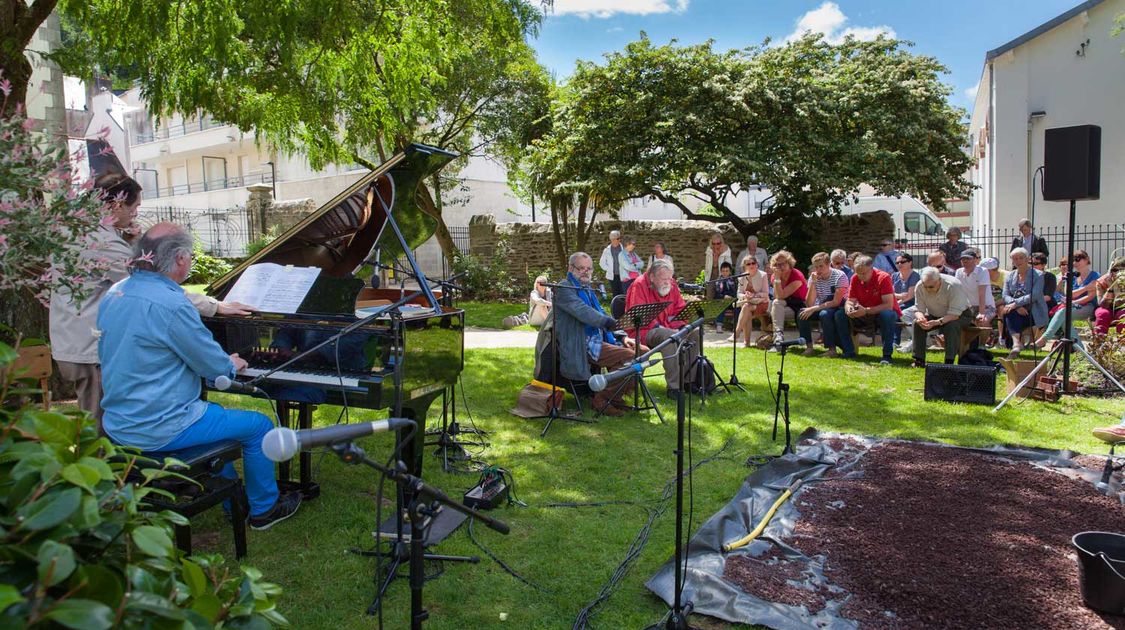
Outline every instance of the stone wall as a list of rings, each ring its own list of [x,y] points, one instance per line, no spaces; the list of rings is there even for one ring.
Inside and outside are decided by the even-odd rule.
[[[663,242],[675,261],[676,276],[692,279],[703,269],[705,252],[712,233],[718,229],[735,255],[745,249],[745,241],[731,225],[689,220],[662,221],[606,221],[595,224],[587,249],[596,262],[608,240],[608,233],[614,229],[637,239],[637,251],[647,260],[656,242]],[[523,271],[537,271],[558,267],[551,224],[541,223],[496,223],[491,215],[476,215],[469,222],[470,251],[475,255],[491,257],[501,237],[505,237],[511,250],[509,261],[513,269]],[[894,236],[894,225],[889,213],[879,211],[871,213],[822,219],[821,242],[828,245],[827,249],[839,248],[873,254],[878,252],[881,240]]]
[[[283,232],[317,209],[315,202],[311,199],[290,200],[278,202],[274,202],[272,198],[272,186],[263,184],[254,184],[247,187],[249,198],[247,202],[250,224],[250,241],[265,234],[272,228],[278,232]]]

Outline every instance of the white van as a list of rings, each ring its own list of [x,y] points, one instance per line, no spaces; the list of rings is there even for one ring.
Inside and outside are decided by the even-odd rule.
[[[929,253],[946,241],[947,228],[937,216],[919,200],[910,196],[896,197],[871,197],[859,197],[857,202],[848,201],[846,205],[841,205],[841,214],[850,215],[883,210],[890,214],[895,226],[895,239],[905,240],[905,250],[913,255]],[[962,241],[971,246],[969,239],[963,237]]]

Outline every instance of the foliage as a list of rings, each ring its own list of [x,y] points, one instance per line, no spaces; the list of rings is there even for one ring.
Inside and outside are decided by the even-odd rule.
[[[67,151],[42,133],[33,130],[36,124],[19,113],[0,118],[0,290],[27,290],[45,304],[52,289],[60,288],[69,292],[79,301],[88,295],[87,279],[107,268],[104,260],[83,254],[89,247],[89,239],[103,218],[109,218],[102,199],[88,192],[90,183],[79,186],[73,177]],[[7,109],[10,86],[4,78],[0,83],[4,97],[0,111]]]
[[[465,299],[492,300],[524,299],[529,295],[535,279],[540,273],[550,274],[550,269],[544,272],[538,271],[512,269],[509,260],[511,246],[505,238],[500,238],[490,257],[485,257],[466,252],[458,252],[453,261],[453,274],[465,274],[457,283],[464,289]]]
[[[1106,335],[1092,334],[1086,344],[1087,349],[1097,362],[1108,371],[1120,382],[1125,382],[1125,334],[1118,332],[1112,325]],[[1109,388],[1114,388],[1101,373],[1090,365],[1080,371],[1079,367],[1085,365],[1086,361],[1079,359],[1075,360],[1076,373],[1081,374],[1080,378],[1088,384],[1092,382],[1102,383]]]
[[[82,412],[66,414],[0,405],[0,550],[0,624],[4,627],[65,627],[79,629],[174,627],[213,628],[265,627],[289,624],[274,607],[281,588],[262,581],[260,571],[247,567],[232,575],[219,556],[184,557],[172,544],[170,525],[187,521],[172,512],[154,513],[140,509],[144,497],[165,492],[154,487],[153,482],[172,474],[161,468],[145,475],[142,484],[128,478],[139,456],[99,435],[95,420]],[[29,391],[7,379],[0,386],[0,402]],[[0,344],[0,368],[11,364],[16,354],[10,346]]]
[[[233,267],[229,262],[221,258],[215,257],[205,252],[197,239],[193,245],[193,262],[191,273],[185,281],[191,283],[201,283],[208,284],[218,278],[231,271]]]
[[[731,223],[745,236],[786,221],[787,231],[797,233],[803,218],[835,211],[866,182],[882,195],[916,194],[940,209],[943,199],[966,193],[971,185],[963,178],[971,159],[963,152],[962,112],[946,103],[950,89],[937,78],[945,69],[933,58],[909,53],[901,42],[884,38],[863,42],[850,38],[835,46],[812,34],[785,45],[716,52],[711,44],[655,46],[645,37],[608,56],[604,66],[582,61],[552,107],[552,128],[536,145],[534,163],[540,190],[558,193],[586,191],[608,208],[625,199],[651,195],[680,208],[688,218]],[[742,217],[728,206],[733,193],[757,185],[768,186],[776,202],[758,219]],[[708,212],[692,209],[706,203]]]
[[[266,231],[266,233],[248,242],[246,246],[246,251],[247,257],[252,256],[259,252],[274,241],[279,235],[281,231],[281,226],[277,225],[272,225]]]

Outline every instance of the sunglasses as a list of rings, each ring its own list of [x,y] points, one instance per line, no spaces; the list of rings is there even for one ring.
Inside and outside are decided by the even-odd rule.
[[[897,259],[896,264],[905,264],[909,262],[910,261],[902,260],[898,260]]]

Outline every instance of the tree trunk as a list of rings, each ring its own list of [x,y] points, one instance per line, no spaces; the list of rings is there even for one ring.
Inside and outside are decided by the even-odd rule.
[[[448,261],[452,262],[459,250],[454,242],[442,215],[439,201],[435,204],[435,197],[431,195],[429,188],[424,183],[419,185],[418,192],[419,208],[427,215],[435,219],[435,235],[444,255]],[[440,191],[437,187],[437,175],[434,174],[435,188],[440,196]]]
[[[2,42],[0,46],[0,68],[3,72],[3,79],[11,80],[12,88],[11,94],[6,98],[6,104],[0,111],[0,117],[10,117],[16,113],[17,108],[25,108],[27,92],[32,72],[32,66],[22,50],[13,55],[8,53],[7,49],[9,42]],[[5,99],[0,94],[0,103]]]
[[[549,202],[555,246],[560,268],[564,270],[567,268],[567,261],[568,255],[566,248],[565,238],[563,231],[565,228],[566,218],[564,214],[563,219],[563,224],[560,228],[559,213],[559,207],[562,203],[556,198],[550,198]]]

